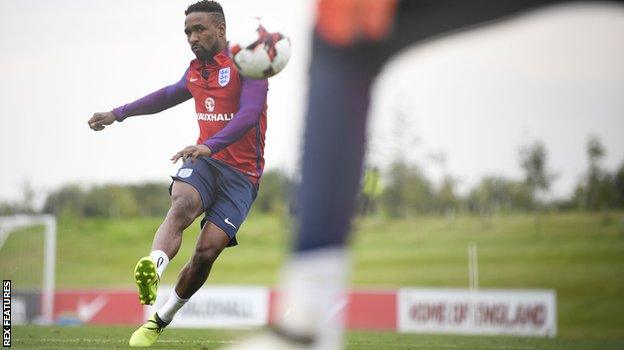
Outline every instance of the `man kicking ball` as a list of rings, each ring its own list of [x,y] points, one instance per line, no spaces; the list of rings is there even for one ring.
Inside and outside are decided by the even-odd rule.
[[[213,263],[225,247],[236,245],[236,234],[247,215],[257,193],[259,180],[264,166],[263,152],[266,126],[266,99],[269,81],[248,79],[239,76],[236,67],[227,54],[226,25],[222,7],[217,2],[204,0],[187,7],[184,32],[195,56],[180,81],[148,95],[136,101],[103,113],[95,113],[88,123],[93,130],[99,131],[116,121],[121,122],[130,116],[154,114],[194,98],[200,133],[196,144],[184,148],[170,159],[175,163],[182,158],[183,164],[173,179],[171,190],[171,206],[163,222],[156,232],[149,256],[140,259],[135,268],[134,275],[141,303],[151,305],[155,302],[159,281],[166,266],[179,250],[183,232],[200,214],[205,213],[193,255],[181,271],[174,289],[166,302],[146,323],[133,333],[129,341],[130,346],[149,346],[155,343],[159,335],[172,320],[175,314],[206,281]]]

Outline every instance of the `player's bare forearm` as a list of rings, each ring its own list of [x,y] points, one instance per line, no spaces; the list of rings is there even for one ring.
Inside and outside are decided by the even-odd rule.
[[[185,161],[190,158],[193,163],[198,157],[207,156],[205,157],[211,156],[212,152],[208,146],[201,144],[197,145],[193,145],[185,147],[184,149],[176,153],[171,159],[172,162],[175,163],[181,158]]]
[[[88,124],[91,129],[95,131],[99,131],[104,130],[106,126],[110,125],[116,121],[116,116],[111,112],[100,112],[96,113],[89,119]]]

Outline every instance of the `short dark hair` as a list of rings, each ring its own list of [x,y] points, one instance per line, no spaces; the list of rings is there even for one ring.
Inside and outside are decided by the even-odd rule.
[[[206,0],[202,0],[188,6],[185,12],[185,15],[189,15],[190,13],[199,12],[212,13],[217,14],[221,21],[225,22],[225,18],[222,6],[218,2],[214,1]]]

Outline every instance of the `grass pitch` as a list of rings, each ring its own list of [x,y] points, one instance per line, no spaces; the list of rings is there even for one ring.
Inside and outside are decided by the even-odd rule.
[[[545,214],[539,217],[519,214],[487,217],[460,216],[452,220],[440,217],[426,217],[392,220],[376,217],[356,220],[352,248],[354,263],[352,281],[355,286],[364,288],[437,287],[466,288],[468,284],[467,247],[470,242],[478,243],[480,288],[553,289],[557,291],[558,335],[557,339],[543,339],[464,337],[365,332],[349,332],[347,338],[348,349],[624,349],[624,212],[613,212],[608,214],[574,213]],[[58,234],[57,288],[133,287],[132,270],[137,260],[148,253],[153,235],[163,218],[60,220]],[[239,247],[226,249],[213,268],[208,284],[276,285],[279,266],[286,256],[288,247],[288,224],[280,218],[252,213],[239,233]],[[133,329],[120,327],[106,328],[90,327],[60,328],[15,327],[15,348],[123,348]],[[16,289],[23,279],[41,271],[41,264],[25,262],[28,257],[36,258],[33,235],[10,235],[0,255],[0,269],[3,278],[12,279]],[[168,330],[162,338],[168,341],[160,348],[215,348],[238,337],[240,332],[205,330]],[[191,255],[199,225],[193,225],[185,234],[183,246],[164,274],[164,284],[174,283],[178,272]]]
[[[624,348],[624,341],[608,340],[576,340],[492,337],[443,336],[404,334],[385,332],[359,332],[351,331],[346,334],[345,349],[360,350],[406,349],[429,350],[442,350],[446,349],[461,350],[475,349],[488,350],[556,350],[618,350]],[[20,326],[13,329],[13,347],[17,349],[47,349],[51,350],[80,349],[131,349],[127,344],[129,335],[135,330],[131,327],[52,327]],[[244,331],[220,330],[194,330],[168,329],[161,336],[154,349],[217,349],[233,343],[251,333]]]

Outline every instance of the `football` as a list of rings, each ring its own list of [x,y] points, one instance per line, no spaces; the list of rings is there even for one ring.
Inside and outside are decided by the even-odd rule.
[[[289,60],[291,51],[291,46],[290,39],[277,29],[271,21],[264,18],[252,18],[244,21],[230,37],[229,46],[229,52],[241,75],[249,78],[260,79],[268,78],[275,75],[285,68]]]

